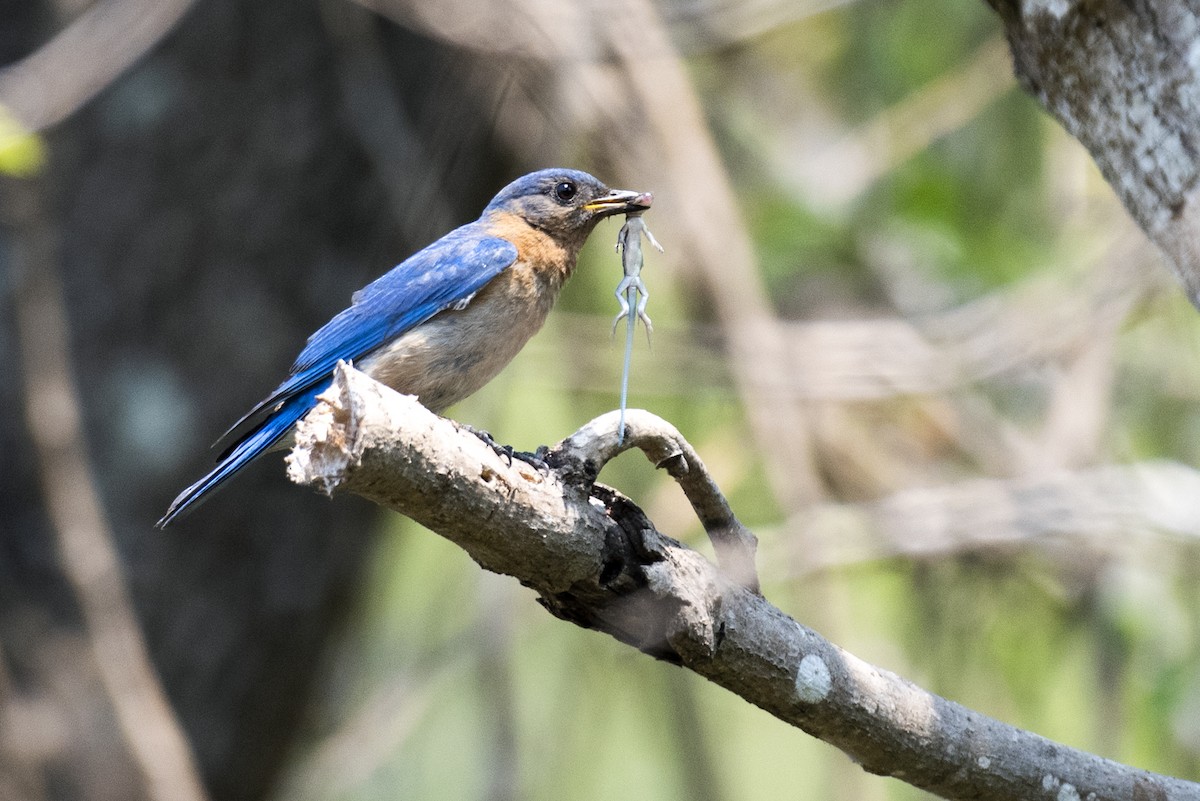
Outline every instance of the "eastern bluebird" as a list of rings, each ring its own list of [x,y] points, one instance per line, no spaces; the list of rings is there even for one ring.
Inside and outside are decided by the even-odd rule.
[[[591,175],[577,170],[549,169],[528,174],[502,189],[475,220],[445,235],[353,295],[351,305],[312,335],[292,366],[289,377],[228,430],[226,437],[250,423],[223,453],[215,469],[179,494],[157,525],[163,528],[258,456],[280,443],[331,382],[331,373],[338,360],[352,360],[360,370],[401,393],[416,395],[421,403],[436,413],[473,393],[494,377],[541,327],[560,290],[574,269],[580,248],[599,220],[614,214],[644,211],[651,203],[649,194],[610,189]]]

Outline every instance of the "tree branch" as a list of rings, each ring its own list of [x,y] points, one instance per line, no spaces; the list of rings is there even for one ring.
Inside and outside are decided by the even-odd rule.
[[[1200,12],[1194,4],[1163,0],[1056,0],[986,0],[1002,18],[1013,55],[1015,72],[1023,87],[1087,149],[1131,215],[1171,261],[1194,305],[1200,306],[1200,145],[1196,135],[1200,122],[1200,82],[1196,77],[1192,59],[1200,32]]]
[[[674,426],[643,410],[627,410],[625,444],[618,444],[619,412],[611,412],[592,421],[557,446],[549,460],[558,470],[559,477],[566,483],[591,488],[603,466],[625,450],[638,447],[657,468],[665,469],[679,484],[713,544],[721,566],[727,576],[754,592],[759,590],[755,559],[758,538],[738,521],[723,494],[692,447]]]
[[[656,531],[638,507],[615,491],[592,483],[605,461],[617,452],[615,416],[600,417],[548,453],[548,463],[560,465],[547,475],[519,462],[509,464],[470,433],[341,364],[332,387],[299,426],[288,470],[293,480],[331,492],[350,491],[399,511],[463,547],[483,568],[513,576],[537,592],[541,603],[556,616],[606,633],[660,659],[685,666],[787,722],[842,749],[871,773],[893,776],[947,798],[1032,799],[1200,799],[1200,785],[1145,772],[1064,746],[992,719],[923,690],[889,671],[865,663],[784,614],[760,595],[734,582],[694,551]],[[692,460],[691,450],[674,429],[645,412],[637,414],[638,445],[667,469]]]

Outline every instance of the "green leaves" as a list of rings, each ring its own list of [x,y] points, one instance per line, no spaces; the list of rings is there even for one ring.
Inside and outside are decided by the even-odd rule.
[[[28,130],[12,113],[7,107],[0,105],[0,174],[21,178],[29,177],[37,173],[45,166],[47,159],[47,150],[44,140],[37,134]]]

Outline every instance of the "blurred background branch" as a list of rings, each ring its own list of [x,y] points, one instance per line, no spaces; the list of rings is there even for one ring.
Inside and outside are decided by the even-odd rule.
[[[102,91],[153,48],[173,28],[192,6],[196,0],[98,0],[89,4],[57,34],[34,52],[18,61],[0,68],[0,107],[7,108],[28,131],[40,131],[62,122]]]
[[[57,252],[55,232],[47,226],[37,194],[19,182],[0,187],[12,224],[24,231],[23,246],[13,257],[11,264],[15,278],[16,326],[20,348],[24,406],[34,449],[30,455],[37,468],[55,536],[56,550],[82,615],[85,645],[75,657],[93,664],[130,756],[145,782],[140,793],[155,801],[204,801],[206,797],[188,744],[161,687],[132,604],[85,449],[78,391],[72,374],[67,323],[56,266]],[[78,737],[105,725],[77,708],[62,712],[72,720],[72,737]]]

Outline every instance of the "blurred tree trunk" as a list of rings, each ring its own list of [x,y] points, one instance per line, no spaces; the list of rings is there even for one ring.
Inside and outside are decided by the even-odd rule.
[[[1194,305],[1200,306],[1200,198],[1195,190],[1200,179],[1200,85],[1197,71],[1200,48],[1200,13],[1195,4],[1168,0],[988,0],[1004,21],[1017,76],[1025,88],[1088,150],[1132,216],[1171,261]]]
[[[17,258],[34,237],[44,236],[67,301],[71,350],[92,466],[156,667],[193,746],[213,799],[264,798],[300,725],[321,649],[342,616],[370,544],[374,507],[346,498],[332,503],[287,483],[279,456],[264,459],[195,514],[164,534],[151,528],[175,493],[211,465],[210,441],[281,379],[309,333],[348,303],[350,293],[454,222],[478,212],[504,165],[466,126],[459,150],[447,148],[445,108],[469,116],[477,110],[455,52],[392,27],[385,30],[353,5],[291,0],[202,0],[155,51],[50,136],[51,164],[35,181],[3,187],[0,237],[0,394],[9,413],[0,418],[0,726],[0,798],[139,799],[146,791],[101,692],[75,599],[58,559],[22,407],[15,310],[23,283],[48,265]],[[58,3],[0,0],[0,65],[20,58],[49,37]],[[395,105],[403,131],[431,148],[407,146],[355,125],[354,107]],[[366,35],[385,72],[365,81],[352,62],[365,51],[345,38]],[[431,190],[415,212],[395,190],[392,179]]]

